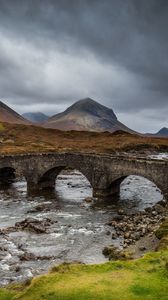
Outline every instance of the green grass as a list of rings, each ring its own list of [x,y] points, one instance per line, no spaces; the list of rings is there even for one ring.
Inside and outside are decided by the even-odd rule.
[[[163,251],[161,252],[149,253],[140,259],[131,261],[122,261],[110,262],[98,265],[72,265],[64,264],[54,268],[49,274],[33,279],[30,285],[24,288],[19,285],[8,287],[8,290],[0,290],[0,300],[81,300],[159,300],[168,300],[168,271],[167,267],[168,257],[168,251]]]
[[[12,300],[14,296],[15,293],[13,292],[8,291],[4,289],[0,289],[0,300]]]

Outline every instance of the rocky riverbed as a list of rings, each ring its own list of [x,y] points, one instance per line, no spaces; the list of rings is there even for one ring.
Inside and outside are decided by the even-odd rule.
[[[61,173],[57,179],[55,192],[51,193],[46,192],[40,195],[27,195],[26,184],[23,180],[6,187],[2,186],[0,192],[0,286],[5,285],[14,281],[26,281],[34,276],[45,272],[54,265],[64,262],[100,263],[105,261],[109,258],[104,256],[102,252],[103,248],[111,244],[120,249],[129,247],[135,244],[147,235],[152,235],[153,231],[165,217],[166,205],[160,192],[155,185],[142,178],[133,176],[128,177],[121,185],[121,195],[120,199],[110,198],[105,200],[92,198],[92,189],[84,176],[77,171]]]
[[[141,211],[137,213],[134,213],[130,215],[126,215],[126,213],[122,209],[118,211],[118,216],[114,217],[113,220],[107,222],[107,225],[112,226],[115,230],[115,231],[112,235],[112,239],[114,240],[119,237],[123,237],[123,248],[127,248],[129,245],[133,244],[141,238],[148,234],[150,234],[156,231],[162,222],[166,219],[167,215],[167,209],[168,209],[166,201],[163,200],[151,207],[147,207],[144,211]]]
[[[147,207],[144,211],[142,211],[128,215],[122,210],[117,211],[119,215],[113,218],[113,220],[107,222],[107,224],[116,230],[112,234],[112,240],[115,240],[121,237],[123,242],[120,247],[116,247],[113,242],[108,246],[103,249],[103,254],[111,260],[115,259],[130,258],[137,258],[141,256],[146,252],[156,250],[158,245],[159,245],[159,241],[155,235],[155,233],[163,222],[168,218],[168,203],[164,200],[158,201],[158,203],[151,207]]]

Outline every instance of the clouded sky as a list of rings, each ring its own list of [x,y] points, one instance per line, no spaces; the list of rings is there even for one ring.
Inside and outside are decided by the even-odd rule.
[[[155,132],[164,126],[168,127],[168,0],[54,0],[0,0],[0,99],[20,113],[31,111],[41,111],[48,114],[52,114],[62,111],[77,100],[87,97],[92,98],[113,109],[119,119],[128,126],[141,132]]]

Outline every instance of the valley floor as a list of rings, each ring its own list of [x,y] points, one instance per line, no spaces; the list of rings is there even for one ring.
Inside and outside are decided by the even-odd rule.
[[[112,153],[127,152],[136,153],[134,152],[142,153],[155,154],[155,151],[160,152],[168,152],[168,138],[162,138],[150,137],[118,131],[114,133],[106,132],[102,133],[81,131],[62,131],[34,126],[19,125],[17,124],[0,123],[0,154],[24,153],[55,152],[59,151],[68,152],[68,151],[98,153]]]

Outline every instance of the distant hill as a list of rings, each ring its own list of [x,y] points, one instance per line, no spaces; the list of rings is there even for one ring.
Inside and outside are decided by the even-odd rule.
[[[104,106],[90,98],[88,98],[77,101],[63,112],[55,115],[49,118],[44,124],[45,127],[58,129],[63,130],[94,131],[101,132],[106,131],[113,132],[117,130],[121,130],[133,133],[134,131],[130,129],[120,122],[118,120],[113,110]]]
[[[36,122],[38,123],[45,122],[49,117],[43,113],[39,112],[30,112],[22,114],[23,117],[28,120],[32,122]]]
[[[158,136],[164,137],[168,137],[168,128],[164,127],[158,131],[155,135]]]
[[[16,112],[1,101],[0,102],[0,121],[3,122],[19,124],[23,124],[28,125],[31,123],[29,121],[25,119],[20,115]]]

